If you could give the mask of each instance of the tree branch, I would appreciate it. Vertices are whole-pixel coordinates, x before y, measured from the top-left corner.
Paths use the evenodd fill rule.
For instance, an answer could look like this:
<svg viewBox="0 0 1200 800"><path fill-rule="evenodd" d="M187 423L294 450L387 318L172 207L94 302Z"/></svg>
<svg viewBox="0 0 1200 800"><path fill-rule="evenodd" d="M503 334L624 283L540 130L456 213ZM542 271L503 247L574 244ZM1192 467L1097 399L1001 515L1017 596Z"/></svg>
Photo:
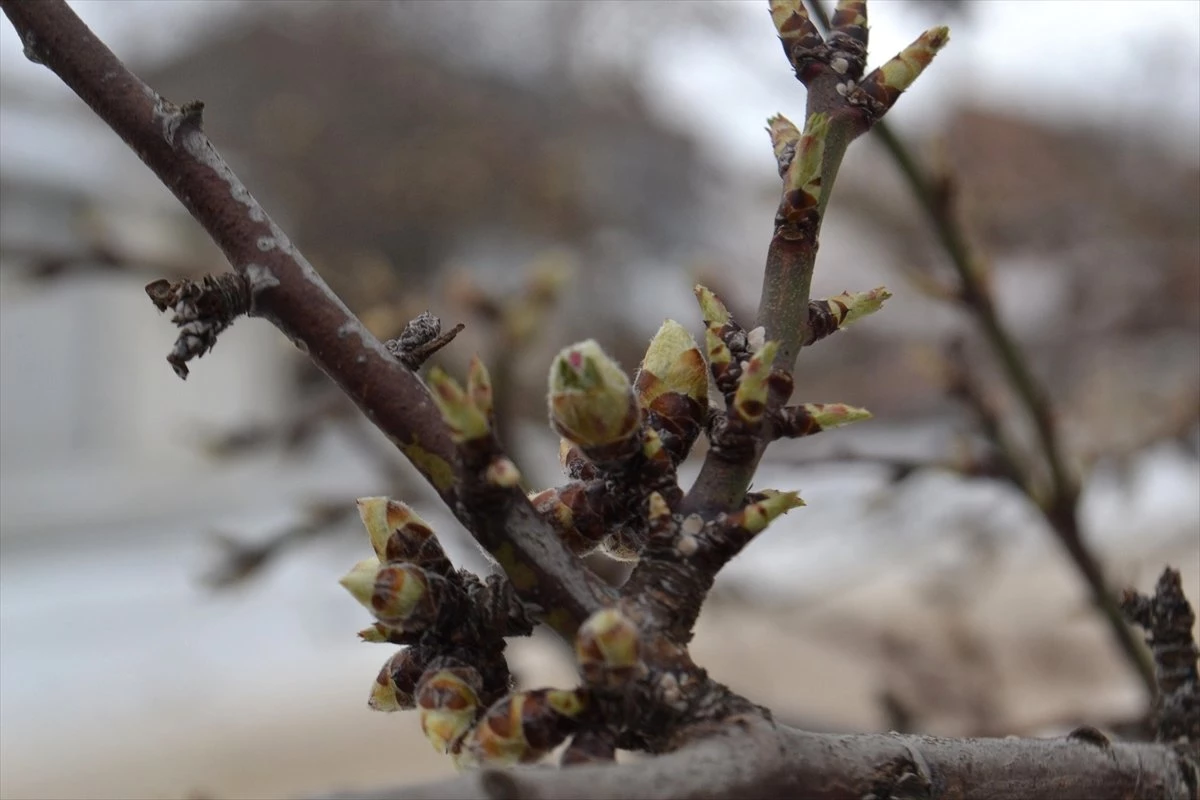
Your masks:
<svg viewBox="0 0 1200 800"><path fill-rule="evenodd" d="M1191 766L1166 747L1109 741L1096 731L1057 739L950 739L892 734L839 735L810 733L773 725L761 719L744 719L670 754L632 763L577 767L558 770L482 771L415 786L327 795L322 800L494 800L658 798L680 800L695 798L786 797L798 800L862 800L866 798L970 798L974 800L1062 800L1067 797L1094 800L1128 800L1133 797L1184 800L1194 797L1195 775Z"/></svg>
<svg viewBox="0 0 1200 800"><path fill-rule="evenodd" d="M129 145L211 236L248 287L250 315L268 319L316 363L405 454L460 519L471 521L470 530L507 570L518 569L537 578L529 586L528 596L550 614L553 626L568 637L609 594L608 588L585 568L532 509L518 487L511 490L506 503L491 506L487 515L473 515L458 496L456 480L461 464L440 413L419 378L384 348L343 304L237 178L201 129L200 103L175 106L131 73L62 0L44 0L36 3L0 0L0 8L14 25L30 59L48 67Z"/></svg>

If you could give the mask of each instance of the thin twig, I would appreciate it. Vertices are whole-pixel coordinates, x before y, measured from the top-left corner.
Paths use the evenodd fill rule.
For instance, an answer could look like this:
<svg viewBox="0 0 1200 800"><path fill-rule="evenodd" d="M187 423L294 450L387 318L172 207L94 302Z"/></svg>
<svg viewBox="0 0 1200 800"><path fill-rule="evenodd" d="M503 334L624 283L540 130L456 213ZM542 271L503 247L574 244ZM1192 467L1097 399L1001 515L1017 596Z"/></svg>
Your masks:
<svg viewBox="0 0 1200 800"><path fill-rule="evenodd" d="M952 208L949 195L934 185L912 152L883 119L873 127L873 133L896 164L931 225L959 280L958 300L979 329L1002 368L1010 386L1033 425L1049 477L1049 488L1045 496L1039 496L1036 479L1028 469L1021 469L1019 482L1028 497L1039 509L1090 589L1093 601L1102 614L1118 646L1150 694L1154 692L1154 668L1148 653L1139 643L1122 616L1116 596L1105 577L1100 563L1085 541L1079 519L1079 482L1066 465L1066 458L1047 391L1034 375L1028 360L999 317L983 268ZM808 2L820 25L828 31L830 20L819 0ZM1000 452L1012 454L996 427L992 439Z"/></svg>

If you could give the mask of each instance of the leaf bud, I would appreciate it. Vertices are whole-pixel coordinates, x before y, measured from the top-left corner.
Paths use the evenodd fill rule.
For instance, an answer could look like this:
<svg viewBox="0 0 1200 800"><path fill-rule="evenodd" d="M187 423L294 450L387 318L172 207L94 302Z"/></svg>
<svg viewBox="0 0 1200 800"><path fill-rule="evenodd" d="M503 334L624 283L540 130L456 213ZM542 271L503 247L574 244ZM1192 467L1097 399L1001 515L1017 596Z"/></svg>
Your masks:
<svg viewBox="0 0 1200 800"><path fill-rule="evenodd" d="M457 444L482 438L489 435L491 429L487 414L475 404L475 396L465 392L457 382L438 367L434 366L428 373L427 380L431 390L431 395L450 431L452 440ZM482 391L477 385L475 395L479 395ZM480 377L476 376L476 383Z"/></svg>
<svg viewBox="0 0 1200 800"><path fill-rule="evenodd" d="M708 386L707 366L695 340L683 326L672 320L666 320L651 342L635 380L635 390L641 407L646 411L650 425L664 437L671 456L677 463L685 457L698 436L703 424L707 408Z"/></svg>

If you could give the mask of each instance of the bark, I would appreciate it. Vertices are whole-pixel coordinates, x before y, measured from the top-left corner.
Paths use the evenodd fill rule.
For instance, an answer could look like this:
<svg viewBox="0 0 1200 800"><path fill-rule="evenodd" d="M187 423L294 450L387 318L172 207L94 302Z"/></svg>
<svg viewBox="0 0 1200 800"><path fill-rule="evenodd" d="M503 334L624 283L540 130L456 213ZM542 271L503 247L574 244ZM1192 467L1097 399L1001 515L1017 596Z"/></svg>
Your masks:
<svg viewBox="0 0 1200 800"><path fill-rule="evenodd" d="M747 798L787 797L796 800L882 800L906 798L953 800L1186 800L1196 797L1196 769L1168 748L1147 744L1110 742L1093 729L1060 739L951 739L893 734L837 735L810 733L772 725L761 719L747 719L665 756L624 764L499 772L486 770L422 785L325 796L324 800L563 800Z"/></svg>

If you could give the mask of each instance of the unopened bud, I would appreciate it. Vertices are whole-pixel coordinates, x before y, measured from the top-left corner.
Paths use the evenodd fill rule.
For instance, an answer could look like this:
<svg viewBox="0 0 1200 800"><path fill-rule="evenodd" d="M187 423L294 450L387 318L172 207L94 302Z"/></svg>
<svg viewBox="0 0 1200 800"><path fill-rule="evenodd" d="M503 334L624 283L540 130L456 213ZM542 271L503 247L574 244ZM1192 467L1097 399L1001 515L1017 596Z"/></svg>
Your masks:
<svg viewBox="0 0 1200 800"><path fill-rule="evenodd" d="M766 408L769 394L769 379L778 345L777 341L769 341L753 356L743 371L734 399L733 410L744 423L755 424L761 420Z"/></svg>
<svg viewBox="0 0 1200 800"><path fill-rule="evenodd" d="M800 139L796 155L791 161L783 177L783 194L778 212L779 222L786 223L780 232L785 238L794 239L810 235L815 228L819 213L822 182L821 172L826 137L828 133L829 114L817 113L809 117Z"/></svg>
<svg viewBox="0 0 1200 800"><path fill-rule="evenodd" d="M493 391L489 371L477 355L472 358L468 369L467 386L467 393L471 402L487 419L491 419L493 412Z"/></svg>
<svg viewBox="0 0 1200 800"><path fill-rule="evenodd" d="M586 697L578 691L538 690L513 694L498 701L487 710L463 741L464 756L473 764L501 766L532 762L543 756L563 741L574 728L574 721L586 708Z"/></svg>
<svg viewBox="0 0 1200 800"><path fill-rule="evenodd" d="M703 423L707 405L708 385L708 368L694 339L683 326L672 320L666 320L652 340L635 381L635 389L640 405L648 412L651 425L665 435L672 445L668 448L675 461L683 460L698 436Z"/></svg>
<svg viewBox="0 0 1200 800"><path fill-rule="evenodd" d="M383 665L374 682L368 704L373 710L388 712L416 708L416 688L429 662L429 651L416 647L409 647L398 651Z"/></svg>
<svg viewBox="0 0 1200 800"><path fill-rule="evenodd" d="M490 433L490 426L487 414L476 405L471 395L467 394L457 382L438 367L430 368L427 379L433 399L450 431L452 439L456 444L485 437Z"/></svg>
<svg viewBox="0 0 1200 800"><path fill-rule="evenodd" d="M719 326L726 324L732 320L732 316L725 305L716 294L706 287L698 284L694 288L694 293L701 308L703 320L707 323L714 323Z"/></svg>
<svg viewBox="0 0 1200 800"><path fill-rule="evenodd" d="M445 669L426 674L418 686L416 700L420 713L421 729L437 752L448 753L457 747L458 743L473 725L479 709L478 691L481 681L477 672L469 668L459 669Z"/></svg>
<svg viewBox="0 0 1200 800"><path fill-rule="evenodd" d="M792 122L782 115L775 115L769 119L767 128L777 162L778 170L781 176L785 175L795 155L801 136L800 132Z"/></svg>
<svg viewBox="0 0 1200 800"><path fill-rule="evenodd" d="M782 437L793 438L810 435L871 418L871 413L865 409L842 404L806 404L799 406L788 407L780 410L779 418L780 422L775 433Z"/></svg>
<svg viewBox="0 0 1200 800"><path fill-rule="evenodd" d="M578 445L590 457L619 457L625 453L640 427L640 411L628 378L616 363L591 339L562 350L551 367L549 383L549 405L551 422L559 433Z"/></svg>
<svg viewBox="0 0 1200 800"><path fill-rule="evenodd" d="M606 608L591 615L577 631L575 645L576 657L584 677L589 684L613 686L619 685L644 674L646 669L640 654L640 638L638 628L626 615L614 608Z"/></svg>
<svg viewBox="0 0 1200 800"><path fill-rule="evenodd" d="M741 528L752 534L756 534L764 529L775 519L793 509L806 505L797 491L783 492L775 490L765 490L760 494L765 495L760 501L752 503L729 515L727 521L731 526Z"/></svg>
<svg viewBox="0 0 1200 800"><path fill-rule="evenodd" d="M411 563L442 575L449 574L453 569L432 528L407 504L384 497L368 497L357 500L360 516L369 534L372 545L381 561L386 563L397 562Z"/></svg>
<svg viewBox="0 0 1200 800"><path fill-rule="evenodd" d="M489 485L501 488L512 488L518 486L522 478L521 474L515 463L507 457L500 456L490 462L485 472L485 480Z"/></svg>
<svg viewBox="0 0 1200 800"><path fill-rule="evenodd" d="M435 622L445 579L428 573L419 567L408 564L379 565L377 559L368 559L360 563L339 582L380 621L399 630L412 632L426 629Z"/></svg>
<svg viewBox="0 0 1200 800"><path fill-rule="evenodd" d="M949 41L949 29L943 26L928 30L892 59L866 76L850 97L851 101L864 105L878 118L894 105L902 92L909 88L929 64L937 53Z"/></svg>

